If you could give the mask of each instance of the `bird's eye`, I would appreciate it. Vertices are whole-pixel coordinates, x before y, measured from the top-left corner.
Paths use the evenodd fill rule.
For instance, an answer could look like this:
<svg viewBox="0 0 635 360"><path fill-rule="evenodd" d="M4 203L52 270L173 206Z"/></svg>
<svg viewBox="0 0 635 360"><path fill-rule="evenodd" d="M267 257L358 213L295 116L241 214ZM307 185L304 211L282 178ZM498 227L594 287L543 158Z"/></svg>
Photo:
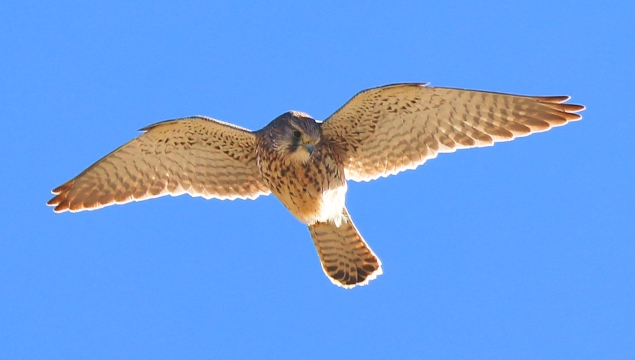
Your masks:
<svg viewBox="0 0 635 360"><path fill-rule="evenodd" d="M293 130L293 134L292 132L294 138L299 139L301 138L302 133L300 131L296 130L294 132Z"/></svg>

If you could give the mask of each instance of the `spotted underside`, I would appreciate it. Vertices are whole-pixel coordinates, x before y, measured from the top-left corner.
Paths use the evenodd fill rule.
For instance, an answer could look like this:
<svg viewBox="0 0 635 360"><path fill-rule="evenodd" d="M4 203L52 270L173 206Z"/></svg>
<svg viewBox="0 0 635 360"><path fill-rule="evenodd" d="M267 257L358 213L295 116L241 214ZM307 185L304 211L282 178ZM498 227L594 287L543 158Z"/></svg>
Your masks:
<svg viewBox="0 0 635 360"><path fill-rule="evenodd" d="M457 89L429 87L419 84L399 84L362 91L327 119L322 126L323 136L341 150L347 180L367 181L415 168L429 159L435 158L438 153L453 152L458 149L489 146L497 142L505 141L543 131L582 118L576 112L583 110L583 106L563 103L569 96L524 96Z"/></svg>
<svg viewBox="0 0 635 360"><path fill-rule="evenodd" d="M345 206L346 180L367 181L415 168L438 154L464 148L481 147L543 131L580 119L584 106L564 103L568 96L525 96L458 89L427 87L421 84L397 84L361 91L321 124L304 113L289 112L277 118L261 130L254 132L220 121L200 116L167 121L143 128L145 133L107 155L74 178L53 190L54 197L47 203L57 212L88 210L161 196L186 194L219 199L251 199L273 192L291 213L308 226L324 271L333 283L346 288L366 284L382 273L381 263L355 227Z"/></svg>
<svg viewBox="0 0 635 360"><path fill-rule="evenodd" d="M206 198L231 199L250 199L269 194L269 189L262 180L256 161L255 146L255 135L247 130L209 118L201 117L192 117L158 123L142 129L145 133L107 155L71 180L53 190L55 196L48 203L57 212L91 210L114 204L120 204L168 195L177 196L185 193Z"/></svg>

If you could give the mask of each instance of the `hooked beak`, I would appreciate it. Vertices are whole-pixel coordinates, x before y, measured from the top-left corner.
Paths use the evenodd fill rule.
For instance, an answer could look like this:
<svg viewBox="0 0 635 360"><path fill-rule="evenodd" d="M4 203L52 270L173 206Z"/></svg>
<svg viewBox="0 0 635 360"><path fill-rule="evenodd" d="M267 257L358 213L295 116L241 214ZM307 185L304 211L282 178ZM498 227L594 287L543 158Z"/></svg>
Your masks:
<svg viewBox="0 0 635 360"><path fill-rule="evenodd" d="M315 145L312 143L307 143L303 145L306 148L311 156L315 149Z"/></svg>

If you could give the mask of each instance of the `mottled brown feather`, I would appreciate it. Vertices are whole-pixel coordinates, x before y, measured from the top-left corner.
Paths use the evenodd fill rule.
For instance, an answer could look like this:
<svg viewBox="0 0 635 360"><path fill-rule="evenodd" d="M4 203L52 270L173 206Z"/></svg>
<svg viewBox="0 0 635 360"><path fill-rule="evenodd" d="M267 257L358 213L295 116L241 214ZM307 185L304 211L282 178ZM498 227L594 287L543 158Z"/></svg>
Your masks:
<svg viewBox="0 0 635 360"><path fill-rule="evenodd" d="M263 182L256 163L255 134L245 129L206 117L191 117L162 122L144 128L145 133L114 151L98 161L73 179L53 190L54 197L47 203L57 212L91 210L114 204L120 204L167 195L177 196L185 193L206 198L233 199L237 198L252 199L269 193L269 189Z"/></svg>
<svg viewBox="0 0 635 360"><path fill-rule="evenodd" d="M339 227L332 223L317 223L309 226L309 230L319 256L322 267L326 275L334 284L346 288L351 288L357 285L366 285L371 280L382 274L381 262L364 240L353 223L346 209L344 209L345 220Z"/></svg>
<svg viewBox="0 0 635 360"><path fill-rule="evenodd" d="M145 133L104 157L73 179L53 190L55 197L48 202L56 212L87 210L160 196L184 194L221 199L252 198L273 192L293 215L308 226L324 271L334 284L347 288L366 284L382 273L381 262L366 243L354 225L345 207L346 180L367 181L417 167L438 154L464 148L481 147L542 131L580 119L581 105L567 104L568 96L524 96L456 89L427 87L421 84L398 84L362 91L322 123L317 123L305 113L289 112L281 115L260 131L254 133L242 128L205 117L194 117L167 121L144 128Z"/></svg>
<svg viewBox="0 0 635 360"><path fill-rule="evenodd" d="M505 141L550 129L582 118L576 112L584 110L584 105L562 104L569 96L526 96L446 88L427 87L421 84L398 84L362 91L326 120L322 125L323 136L340 149L344 163L347 180L367 181L415 168L442 152L452 152L457 149L492 145L496 142Z"/></svg>

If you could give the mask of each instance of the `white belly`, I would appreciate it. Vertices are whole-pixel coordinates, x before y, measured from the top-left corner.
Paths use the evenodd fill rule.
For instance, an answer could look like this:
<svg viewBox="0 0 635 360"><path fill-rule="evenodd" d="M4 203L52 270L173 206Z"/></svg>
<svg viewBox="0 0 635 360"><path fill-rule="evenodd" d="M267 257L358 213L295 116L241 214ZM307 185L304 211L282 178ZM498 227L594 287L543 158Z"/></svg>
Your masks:
<svg viewBox="0 0 635 360"><path fill-rule="evenodd" d="M308 214L307 218L302 221L310 225L319 222L334 222L338 228L343 219L343 214L345 206L345 197L347 190L347 186L345 182L344 185L336 188L324 191L321 199L317 203L315 214Z"/></svg>

